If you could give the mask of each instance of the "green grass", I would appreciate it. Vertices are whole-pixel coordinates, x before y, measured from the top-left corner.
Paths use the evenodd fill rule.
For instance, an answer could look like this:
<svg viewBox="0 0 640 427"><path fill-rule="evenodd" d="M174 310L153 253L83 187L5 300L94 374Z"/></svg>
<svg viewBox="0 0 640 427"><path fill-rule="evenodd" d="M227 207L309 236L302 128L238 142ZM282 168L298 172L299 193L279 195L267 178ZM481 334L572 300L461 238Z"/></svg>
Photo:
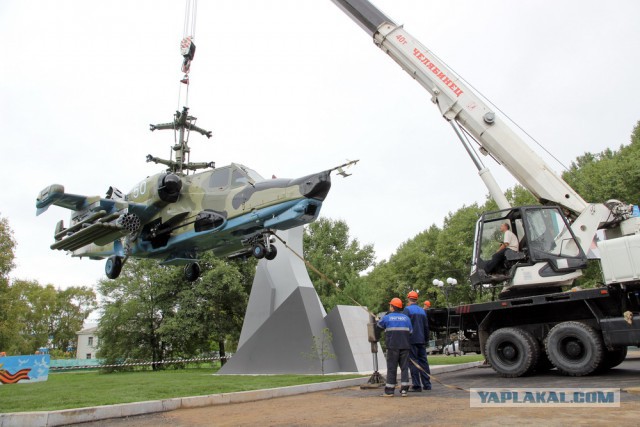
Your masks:
<svg viewBox="0 0 640 427"><path fill-rule="evenodd" d="M331 381L359 377L358 375L276 375L254 376L216 376L217 368L190 368L178 370L125 372L115 373L103 373L96 371L50 372L47 382L5 385L0 386L0 413L9 412L42 411L76 408L192 396L253 390ZM484 360L481 355L472 354L461 356L429 355L428 359L431 366L463 363Z"/></svg>
<svg viewBox="0 0 640 427"><path fill-rule="evenodd" d="M478 361L483 361L484 357L479 354L471 354L467 355L459 356L433 355L429 355L428 359L430 366L440 365L459 364Z"/></svg>
<svg viewBox="0 0 640 427"><path fill-rule="evenodd" d="M316 375L230 376L215 376L216 369L195 369L130 372L106 374L96 371L57 373L50 373L47 381L35 383L4 385L0 386L0 412L45 411L143 401L271 388L330 381L358 377L358 375Z"/></svg>

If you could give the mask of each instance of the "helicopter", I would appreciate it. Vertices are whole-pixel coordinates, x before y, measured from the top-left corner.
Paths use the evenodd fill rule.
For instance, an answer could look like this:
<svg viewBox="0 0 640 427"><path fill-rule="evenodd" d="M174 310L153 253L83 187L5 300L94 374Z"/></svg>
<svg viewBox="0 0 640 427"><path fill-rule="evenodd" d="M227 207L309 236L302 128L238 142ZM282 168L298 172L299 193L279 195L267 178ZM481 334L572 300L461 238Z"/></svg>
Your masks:
<svg viewBox="0 0 640 427"><path fill-rule="evenodd" d="M272 260L276 257L275 232L307 224L315 220L331 187L331 172L335 170L344 177L349 176L344 170L359 161L351 161L333 168L294 179L265 179L252 169L238 163L216 168L214 163L191 163L186 159L189 154L188 135L192 130L210 138L212 133L195 125L196 118L188 114L188 108L184 107L182 111L176 111L172 122L149 126L151 131L169 129L179 132L179 141L172 147L176 158L167 160L148 155L146 161L168 166L166 170L148 177L137 184L126 194L111 186L104 197L69 194L61 184L50 185L40 192L36 200L37 216L53 205L72 210L69 227L65 227L62 219L56 225L51 249L69 251L73 257L87 257L94 260L106 259L105 274L110 279L117 279L128 257L158 259L162 265L184 266L184 278L192 283L200 276L201 270L197 255L210 250L217 256L231 258L252 256L258 259Z"/></svg>

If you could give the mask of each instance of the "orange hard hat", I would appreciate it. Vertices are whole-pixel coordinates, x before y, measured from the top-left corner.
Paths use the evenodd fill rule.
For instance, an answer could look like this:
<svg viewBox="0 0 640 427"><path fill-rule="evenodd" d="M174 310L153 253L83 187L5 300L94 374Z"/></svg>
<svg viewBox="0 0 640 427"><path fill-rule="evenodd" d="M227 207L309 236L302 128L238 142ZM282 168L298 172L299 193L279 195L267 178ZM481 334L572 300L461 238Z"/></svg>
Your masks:
<svg viewBox="0 0 640 427"><path fill-rule="evenodd" d="M424 302L424 306L427 308L430 308L431 306L431 302L429 300L425 300Z"/></svg>
<svg viewBox="0 0 640 427"><path fill-rule="evenodd" d="M418 294L417 292L412 290L407 294L407 298L417 300L418 298Z"/></svg>
<svg viewBox="0 0 640 427"><path fill-rule="evenodd" d="M390 305L395 306L393 307L400 308L400 310L403 306L403 304L400 298L394 298L390 301Z"/></svg>

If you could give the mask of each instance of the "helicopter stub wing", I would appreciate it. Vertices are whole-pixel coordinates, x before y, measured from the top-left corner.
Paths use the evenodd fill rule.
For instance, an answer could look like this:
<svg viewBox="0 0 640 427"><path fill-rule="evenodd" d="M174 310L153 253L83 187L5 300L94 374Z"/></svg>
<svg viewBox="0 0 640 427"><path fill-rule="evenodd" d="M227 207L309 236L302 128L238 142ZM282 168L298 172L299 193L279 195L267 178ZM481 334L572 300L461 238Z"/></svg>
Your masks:
<svg viewBox="0 0 640 427"><path fill-rule="evenodd" d="M39 194L36 201L36 215L39 215L46 211L51 205L55 205L72 210L80 210L101 199L99 196L85 196L65 193L64 186L57 184L53 184L42 190Z"/></svg>
<svg viewBox="0 0 640 427"><path fill-rule="evenodd" d="M98 196L85 196L65 193L62 185L54 184L41 191L36 201L37 216L46 211L51 205L55 205L72 210L72 225L68 228L64 228L62 221L59 222L54 234L55 242L51 245L51 249L74 251L90 244L95 244L100 246L108 244L128 234L135 233L140 227L143 221L154 215L157 209L140 204L128 202L121 200L102 198Z"/></svg>

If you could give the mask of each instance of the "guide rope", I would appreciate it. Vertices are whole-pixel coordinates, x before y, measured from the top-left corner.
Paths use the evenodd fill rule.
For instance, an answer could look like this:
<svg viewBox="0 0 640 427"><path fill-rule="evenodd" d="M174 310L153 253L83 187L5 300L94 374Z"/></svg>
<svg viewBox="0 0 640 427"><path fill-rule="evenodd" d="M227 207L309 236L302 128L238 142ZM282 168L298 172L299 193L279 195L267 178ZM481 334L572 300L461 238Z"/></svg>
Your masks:
<svg viewBox="0 0 640 427"><path fill-rule="evenodd" d="M297 257L304 262L306 266L312 270L322 278L335 287L338 291L342 291L338 284L333 281L320 271L301 255L288 245L281 237L276 234L273 235L289 250ZM447 384L442 381L432 374L428 372L423 368L413 359L409 357L410 362L419 370L425 374L429 379L434 381L445 387L470 393L470 390L459 386ZM369 314L375 318L377 318L372 312L353 298L343 292L343 294L358 306L365 310Z"/></svg>
<svg viewBox="0 0 640 427"><path fill-rule="evenodd" d="M342 292L342 290L337 283L336 283L320 271L307 260L299 254L284 241L281 237L276 234L274 234L277 239L288 249L296 256L305 263L305 265L315 272L317 274L324 280L335 287L338 291ZM358 306L374 317L377 317L364 306L357 301L353 298L343 292L342 294L345 296Z"/></svg>

